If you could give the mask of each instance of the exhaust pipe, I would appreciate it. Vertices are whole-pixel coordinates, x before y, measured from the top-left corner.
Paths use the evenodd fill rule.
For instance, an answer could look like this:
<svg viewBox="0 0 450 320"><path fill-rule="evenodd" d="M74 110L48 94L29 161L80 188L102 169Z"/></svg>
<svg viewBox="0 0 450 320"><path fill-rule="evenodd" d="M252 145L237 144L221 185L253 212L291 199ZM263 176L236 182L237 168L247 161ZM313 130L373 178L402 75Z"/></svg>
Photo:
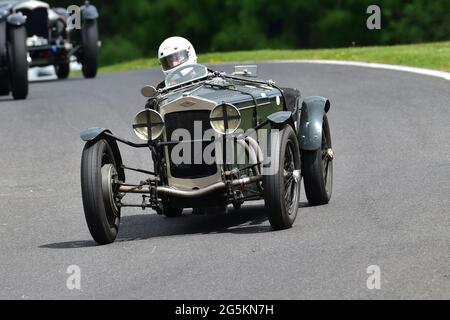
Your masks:
<svg viewBox="0 0 450 320"><path fill-rule="evenodd" d="M219 182L204 188L196 190L180 190L164 186L156 186L156 192L158 196L170 196L189 199L201 197L206 196L212 193L218 192L225 191L227 185L223 182ZM147 194L151 193L150 192L150 186L125 186L123 185L119 187L119 192L122 193ZM233 180L231 184L233 187L244 186L250 184L259 182L262 180L262 176L255 176L253 177L249 177L236 180Z"/></svg>

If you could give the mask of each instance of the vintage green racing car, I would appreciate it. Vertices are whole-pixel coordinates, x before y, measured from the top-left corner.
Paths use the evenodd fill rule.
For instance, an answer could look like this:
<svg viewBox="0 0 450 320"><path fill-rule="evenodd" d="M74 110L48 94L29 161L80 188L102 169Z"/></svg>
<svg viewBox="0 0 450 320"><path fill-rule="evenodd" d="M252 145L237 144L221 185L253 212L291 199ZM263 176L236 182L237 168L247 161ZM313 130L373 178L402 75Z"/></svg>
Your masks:
<svg viewBox="0 0 450 320"><path fill-rule="evenodd" d="M106 128L91 128L81 132L81 137L86 143L82 156L81 171L81 181L83 204L88 227L95 241L100 244L109 244L117 238L122 208L133 207L154 209L158 214L173 217L180 216L185 208L193 208L195 214L215 214L225 212L231 204L238 210L244 202L264 200L269 221L275 230L291 228L299 210L301 180L304 180L305 192L310 205L324 205L330 201L332 190L334 152L332 148L330 129L327 114L330 109L330 100L318 96L301 98L299 90L279 87L274 82L256 79L257 66L239 66L232 75L211 70L200 64L185 65L169 74L160 89L150 86L143 87L142 93L148 100L144 109L134 118L133 129L143 143L131 142L116 136ZM150 159L146 169L130 168L123 163L118 143L149 150L153 161L153 168ZM125 172L130 170L141 173L143 177L142 182L126 183ZM127 201L131 194L137 194L141 197L134 202Z"/></svg>

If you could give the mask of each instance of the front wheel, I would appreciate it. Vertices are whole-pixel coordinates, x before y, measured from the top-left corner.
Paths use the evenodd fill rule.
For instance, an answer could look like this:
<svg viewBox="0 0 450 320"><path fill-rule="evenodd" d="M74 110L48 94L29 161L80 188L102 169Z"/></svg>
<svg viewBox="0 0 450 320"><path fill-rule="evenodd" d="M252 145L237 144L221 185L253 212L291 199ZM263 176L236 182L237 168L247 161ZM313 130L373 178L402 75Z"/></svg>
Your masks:
<svg viewBox="0 0 450 320"><path fill-rule="evenodd" d="M299 206L301 179L301 166L299 144L295 133L291 126L287 126L272 137L271 148L271 165L268 172L265 172L263 179L264 195L265 203L268 210L268 216L271 226L276 230L281 230L291 228L296 218Z"/></svg>
<svg viewBox="0 0 450 320"><path fill-rule="evenodd" d="M333 174L333 165L334 153L332 147L330 128L326 114L324 117L323 126L322 142L320 150L310 151L302 151L303 177L304 179L305 191L308 201L311 206L316 206L328 204L332 196Z"/></svg>
<svg viewBox="0 0 450 320"><path fill-rule="evenodd" d="M81 31L82 33L83 58L82 61L82 72L85 78L94 78L97 73L99 56L98 33L98 28L96 19L91 21L86 21L83 26Z"/></svg>
<svg viewBox="0 0 450 320"><path fill-rule="evenodd" d="M26 31L25 27L14 27L9 30L8 55L9 61L10 89L11 87L12 94L15 100L22 100L26 98L28 94L28 63L27 59L26 36Z"/></svg>
<svg viewBox="0 0 450 320"><path fill-rule="evenodd" d="M81 178L82 196L85 216L89 230L93 238L97 243L102 245L114 242L117 236L119 228L121 213L116 201L117 191L113 182L114 180L118 180L117 165L112 149L107 140L102 139L92 143L87 143L83 151L81 166Z"/></svg>

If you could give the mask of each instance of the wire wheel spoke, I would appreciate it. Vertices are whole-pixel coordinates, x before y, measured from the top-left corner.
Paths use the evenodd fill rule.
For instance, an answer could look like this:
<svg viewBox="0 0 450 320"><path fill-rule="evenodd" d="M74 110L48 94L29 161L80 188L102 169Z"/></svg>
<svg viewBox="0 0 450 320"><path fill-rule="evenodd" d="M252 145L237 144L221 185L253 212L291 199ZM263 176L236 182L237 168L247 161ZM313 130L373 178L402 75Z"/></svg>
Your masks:
<svg viewBox="0 0 450 320"><path fill-rule="evenodd" d="M107 208L107 219L110 227L116 227L120 220L120 212L118 208L117 203L116 197L117 195L114 186L114 181L117 181L119 177L112 160L108 154L104 154L102 160L102 185L103 197L105 204Z"/></svg>
<svg viewBox="0 0 450 320"><path fill-rule="evenodd" d="M284 164L284 192L285 192L284 196L284 200L286 205L287 210L291 215L293 212L293 208L295 204L294 202L296 198L295 193L297 189L297 182L294 176L295 166L295 159L291 143L287 145Z"/></svg>
<svg viewBox="0 0 450 320"><path fill-rule="evenodd" d="M328 178L329 166L330 162L328 161L326 161L324 168L324 179L326 185L326 183Z"/></svg>
<svg viewBox="0 0 450 320"><path fill-rule="evenodd" d="M285 181L285 190L288 190L292 186L294 178L293 177L292 175L288 180Z"/></svg>

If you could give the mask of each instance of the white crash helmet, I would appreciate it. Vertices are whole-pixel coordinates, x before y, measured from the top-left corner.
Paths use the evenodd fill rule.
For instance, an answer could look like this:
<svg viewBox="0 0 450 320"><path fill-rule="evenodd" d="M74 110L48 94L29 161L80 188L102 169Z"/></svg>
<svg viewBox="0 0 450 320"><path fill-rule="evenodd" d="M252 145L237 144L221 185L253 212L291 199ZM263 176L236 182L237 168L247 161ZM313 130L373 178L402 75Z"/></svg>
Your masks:
<svg viewBox="0 0 450 320"><path fill-rule="evenodd" d="M158 58L161 64L162 70L166 75L170 72L180 67L185 64L197 64L197 56L194 48L190 42L186 39L181 37L170 37L163 42L160 46L158 54Z"/></svg>

